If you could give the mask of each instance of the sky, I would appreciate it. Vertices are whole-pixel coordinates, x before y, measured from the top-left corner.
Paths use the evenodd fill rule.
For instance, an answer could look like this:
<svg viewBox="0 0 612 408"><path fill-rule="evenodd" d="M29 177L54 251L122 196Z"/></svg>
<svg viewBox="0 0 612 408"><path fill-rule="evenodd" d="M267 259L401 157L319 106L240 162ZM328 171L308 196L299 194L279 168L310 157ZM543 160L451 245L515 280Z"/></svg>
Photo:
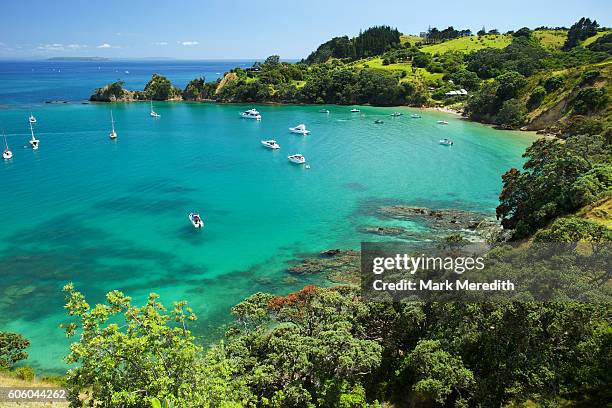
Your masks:
<svg viewBox="0 0 612 408"><path fill-rule="evenodd" d="M485 25L487 30L495 28L503 32L526 26L532 28L539 26L569 26L582 16L594 18L603 26L612 26L612 0L587 1L549 0L476 1L346 0L310 0L306 1L278 0L227 1L165 0L67 0L47 1L21 0L13 1L1 0L0 5L0 58L45 58L63 56L96 56L114 58L136 58L159 57L187 59L254 59L278 53L283 59L299 59L305 57L320 44L335 36L345 35L356 36L360 29L383 24L392 26L407 34L417 34L430 26L442 29L450 25L458 29L470 29L475 32Z"/></svg>

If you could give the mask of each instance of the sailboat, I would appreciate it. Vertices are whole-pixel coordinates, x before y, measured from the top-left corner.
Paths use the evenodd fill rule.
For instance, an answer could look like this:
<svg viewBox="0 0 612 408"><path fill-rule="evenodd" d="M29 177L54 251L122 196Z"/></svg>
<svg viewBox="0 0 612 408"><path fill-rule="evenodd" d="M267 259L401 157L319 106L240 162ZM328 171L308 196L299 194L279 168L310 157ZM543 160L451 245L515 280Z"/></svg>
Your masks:
<svg viewBox="0 0 612 408"><path fill-rule="evenodd" d="M33 124L37 122L37 120L33 114L32 113L31 111L29 118L29 122Z"/></svg>
<svg viewBox="0 0 612 408"><path fill-rule="evenodd" d="M4 159L6 159L7 160L12 158L13 154L9 149L8 146L6 138L6 135L4 135L5 145L5 149L2 155Z"/></svg>
<svg viewBox="0 0 612 408"><path fill-rule="evenodd" d="M33 150L37 150L39 146L39 140L35 138L35 136L33 130L32 123L30 123L31 135L31 139L29 142L32 147Z"/></svg>
<svg viewBox="0 0 612 408"><path fill-rule="evenodd" d="M112 129L109 135L110 139L114 139L113 140L117 138L117 134L114 127L114 120L112 112L112 109L111 112L111 119Z"/></svg>
<svg viewBox="0 0 612 408"><path fill-rule="evenodd" d="M153 110L152 100L149 102L151 103L150 107L151 105L150 112L150 116L155 118L159 118L161 115L157 113Z"/></svg>

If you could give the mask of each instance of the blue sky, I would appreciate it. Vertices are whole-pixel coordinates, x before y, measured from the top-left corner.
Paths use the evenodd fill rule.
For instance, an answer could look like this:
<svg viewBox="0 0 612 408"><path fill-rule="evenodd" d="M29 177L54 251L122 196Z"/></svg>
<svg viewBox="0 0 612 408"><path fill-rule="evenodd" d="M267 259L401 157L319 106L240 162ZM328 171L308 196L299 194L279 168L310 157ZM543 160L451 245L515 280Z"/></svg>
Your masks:
<svg viewBox="0 0 612 408"><path fill-rule="evenodd" d="M34 1L18 0L0 2L0 58L44 58L56 56L97 56L121 58L136 57L169 57L191 59L224 59L259 58L276 53L287 59L304 57L317 46L333 36L358 34L360 29L382 24L394 26L404 33L418 33L432 26L442 28L452 25L458 29L471 28L474 32L484 25L487 29L498 28L501 32L526 26L569 26L581 16L596 18L601 25L610 26L612 4L609 0L593 1L558 1L517 0L500 2L488 1L331 0L287 1L273 0L230 1L82 0Z"/></svg>

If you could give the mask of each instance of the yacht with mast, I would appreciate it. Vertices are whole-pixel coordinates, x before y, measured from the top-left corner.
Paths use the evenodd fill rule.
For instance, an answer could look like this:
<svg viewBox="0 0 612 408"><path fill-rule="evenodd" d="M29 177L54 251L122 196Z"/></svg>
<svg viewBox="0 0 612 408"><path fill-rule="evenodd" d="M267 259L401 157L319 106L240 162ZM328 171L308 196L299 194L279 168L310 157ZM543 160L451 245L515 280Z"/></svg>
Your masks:
<svg viewBox="0 0 612 408"><path fill-rule="evenodd" d="M37 139L36 138L33 131L32 123L30 123L31 136L31 140L29 142L33 150L37 150L39 146L39 140Z"/></svg>
<svg viewBox="0 0 612 408"><path fill-rule="evenodd" d="M6 160L11 159L13 155L13 154L9 149L6 138L6 135L2 135L4 136L5 145L5 149L3 153L3 158Z"/></svg>
<svg viewBox="0 0 612 408"><path fill-rule="evenodd" d="M115 139L117 138L117 134L114 127L114 120L112 110L111 111L111 121L112 129L109 135L110 139L114 140Z"/></svg>
<svg viewBox="0 0 612 408"><path fill-rule="evenodd" d="M152 100L151 98L150 105L150 116L156 118L158 118L162 116L153 110Z"/></svg>

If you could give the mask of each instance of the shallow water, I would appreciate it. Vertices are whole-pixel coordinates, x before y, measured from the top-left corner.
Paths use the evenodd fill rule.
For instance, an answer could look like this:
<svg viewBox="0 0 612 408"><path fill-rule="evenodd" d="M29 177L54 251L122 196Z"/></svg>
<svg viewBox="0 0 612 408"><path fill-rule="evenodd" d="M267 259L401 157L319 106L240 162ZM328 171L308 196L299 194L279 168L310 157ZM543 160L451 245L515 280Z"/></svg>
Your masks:
<svg viewBox="0 0 612 408"><path fill-rule="evenodd" d="M287 293L319 278L292 277L285 271L287 262L308 253L328 248L358 248L360 241L386 239L358 232L365 225L387 225L390 221L376 219L375 212L381 204L399 202L441 208L460 208L493 214L501 184L500 175L508 168L522 164L521 154L534 138L527 134L499 131L437 112L421 112L422 119L410 119L408 108L403 118L388 117L394 109L363 107L361 114L351 114L348 107L328 106L331 114L318 114L319 106L257 106L264 118L261 122L240 119L238 113L251 106L186 103L156 103L161 119L150 118L148 103L71 105L39 105L35 130L41 144L37 152L24 147L28 141L27 108L17 106L0 110L0 122L7 132L14 159L0 163L3 190L0 202L0 329L21 332L32 341L29 364L48 370L61 370L68 345L58 325L65 320L61 287L71 280L93 303L101 301L107 291L118 288L141 302L151 290L161 294L164 303L183 298L189 300L199 317L196 333L203 341L217 338L228 320L230 307L255 291ZM191 210L199 211L207 224L203 231L195 231L186 217ZM313 133L305 137L289 133L287 128L304 122ZM290 164L287 155L302 152L312 168ZM282 147L278 152L264 149L259 140L275 138ZM109 141L111 107L115 118L118 140ZM440 146L437 140L448 136L456 142L452 147ZM435 122L442 118L450 120L446 127ZM372 122L379 117L386 122L380 126Z"/></svg>

